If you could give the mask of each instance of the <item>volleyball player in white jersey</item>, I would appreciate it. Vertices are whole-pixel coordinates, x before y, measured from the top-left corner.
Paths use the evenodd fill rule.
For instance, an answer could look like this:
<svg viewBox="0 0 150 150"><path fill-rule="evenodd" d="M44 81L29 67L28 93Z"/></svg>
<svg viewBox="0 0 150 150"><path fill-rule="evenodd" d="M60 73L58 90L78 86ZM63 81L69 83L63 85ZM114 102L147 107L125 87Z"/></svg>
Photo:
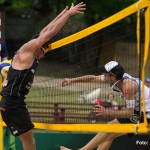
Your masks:
<svg viewBox="0 0 150 150"><path fill-rule="evenodd" d="M145 96L146 110L147 114L148 113L150 112L150 91L148 87L144 86L144 95L142 95L141 89L142 85L142 82L138 79L133 77L126 73L125 73L123 68L118 62L114 61L109 61L106 65L102 66L100 66L100 71L103 75L96 76L92 75L89 75L70 79L72 78L67 78L62 82L62 86L65 86L73 83L82 82L91 82L95 81L96 82L105 81L109 82L113 90L117 92L121 93L126 103L126 109L120 110L109 110L100 105L96 105L95 110L97 116L111 116L117 118L110 122L110 124L129 123L136 123L140 120L141 123L143 120L143 116L140 117L139 109L140 107L140 103L141 97ZM125 133L110 133L105 132L101 133L98 133L91 141L81 148L79 149L82 150L91 150L95 148L96 147L98 147L98 150L108 150L112 143L114 139L122 135L125 135ZM63 150L69 150L68 148L61 146L60 149ZM150 123L150 118L147 118L148 123Z"/></svg>

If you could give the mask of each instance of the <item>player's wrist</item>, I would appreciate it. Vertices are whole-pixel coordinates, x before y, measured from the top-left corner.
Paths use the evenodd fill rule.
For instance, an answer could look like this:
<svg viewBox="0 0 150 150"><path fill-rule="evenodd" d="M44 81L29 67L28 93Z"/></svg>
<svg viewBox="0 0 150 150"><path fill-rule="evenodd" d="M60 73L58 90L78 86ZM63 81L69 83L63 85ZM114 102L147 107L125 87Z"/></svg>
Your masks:
<svg viewBox="0 0 150 150"><path fill-rule="evenodd" d="M105 110L105 115L108 116L110 115L110 110L106 109Z"/></svg>
<svg viewBox="0 0 150 150"><path fill-rule="evenodd" d="M70 84L76 82L76 80L74 79L70 79L69 78Z"/></svg>
<svg viewBox="0 0 150 150"><path fill-rule="evenodd" d="M67 10L65 14L67 14L65 15L69 17L73 16L72 11L71 10Z"/></svg>

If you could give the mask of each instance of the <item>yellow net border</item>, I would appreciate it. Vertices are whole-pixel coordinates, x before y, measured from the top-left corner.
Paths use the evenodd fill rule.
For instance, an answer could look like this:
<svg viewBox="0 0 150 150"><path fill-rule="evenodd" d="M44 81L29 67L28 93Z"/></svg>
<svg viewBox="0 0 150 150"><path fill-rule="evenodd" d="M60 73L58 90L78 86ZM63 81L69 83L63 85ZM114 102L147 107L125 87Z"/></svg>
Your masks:
<svg viewBox="0 0 150 150"><path fill-rule="evenodd" d="M144 63L142 67L142 80L144 83L145 72L144 74L145 69L145 65L146 65L149 48L149 43L150 37L149 33L150 19L150 4L149 0L141 0L128 7L108 18L100 22L81 31L62 39L51 44L49 44L47 51L50 51L68 44L83 38L95 32L113 24L114 23L125 18L126 17L132 14L137 12L139 14L139 11L144 8L148 8L147 9L145 13L145 38L144 57ZM92 131L99 132L126 132L148 132L146 113L144 119L144 123L134 124L85 124L47 124L35 123L35 127L41 129L45 129L59 131L71 131L90 132L94 132ZM138 51L139 51L140 33L137 29L137 36L138 41L137 46ZM140 28L139 24L140 24L139 15L137 15L138 22L137 23L137 27ZM145 103L144 96L142 100L142 105L145 109ZM144 85L142 88L143 92L144 90Z"/></svg>
<svg viewBox="0 0 150 150"><path fill-rule="evenodd" d="M69 44L85 37L106 27L111 25L117 22L134 13L141 9L145 8L149 6L149 1L147 0L142 0L144 1L140 1L130 6L115 14L100 22L81 31L67 37L57 41L51 44L49 44L49 48L48 46L47 51L50 51L63 46Z"/></svg>

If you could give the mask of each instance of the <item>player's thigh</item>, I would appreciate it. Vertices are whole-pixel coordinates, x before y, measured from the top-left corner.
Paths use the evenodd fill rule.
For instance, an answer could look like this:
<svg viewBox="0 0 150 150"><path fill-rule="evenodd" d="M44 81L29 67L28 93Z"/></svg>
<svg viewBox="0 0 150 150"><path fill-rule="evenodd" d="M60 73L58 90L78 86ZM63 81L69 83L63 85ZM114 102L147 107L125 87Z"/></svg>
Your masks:
<svg viewBox="0 0 150 150"><path fill-rule="evenodd" d="M7 107L5 111L1 111L2 117L4 121L11 131L13 135L18 136L32 129L34 126L31 121L30 116L28 110L24 107L17 107L19 108L11 109L7 109Z"/></svg>

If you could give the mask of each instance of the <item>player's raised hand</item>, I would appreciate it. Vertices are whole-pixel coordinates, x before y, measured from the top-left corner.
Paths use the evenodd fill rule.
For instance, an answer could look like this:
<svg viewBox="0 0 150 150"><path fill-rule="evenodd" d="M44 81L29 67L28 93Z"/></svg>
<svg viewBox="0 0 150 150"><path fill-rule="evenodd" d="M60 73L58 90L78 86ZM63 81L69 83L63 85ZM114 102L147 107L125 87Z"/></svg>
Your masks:
<svg viewBox="0 0 150 150"><path fill-rule="evenodd" d="M85 6L87 5L82 2L76 5L73 4L73 2L69 10L68 11L71 16L77 14L83 14L84 12L82 11L86 10Z"/></svg>

